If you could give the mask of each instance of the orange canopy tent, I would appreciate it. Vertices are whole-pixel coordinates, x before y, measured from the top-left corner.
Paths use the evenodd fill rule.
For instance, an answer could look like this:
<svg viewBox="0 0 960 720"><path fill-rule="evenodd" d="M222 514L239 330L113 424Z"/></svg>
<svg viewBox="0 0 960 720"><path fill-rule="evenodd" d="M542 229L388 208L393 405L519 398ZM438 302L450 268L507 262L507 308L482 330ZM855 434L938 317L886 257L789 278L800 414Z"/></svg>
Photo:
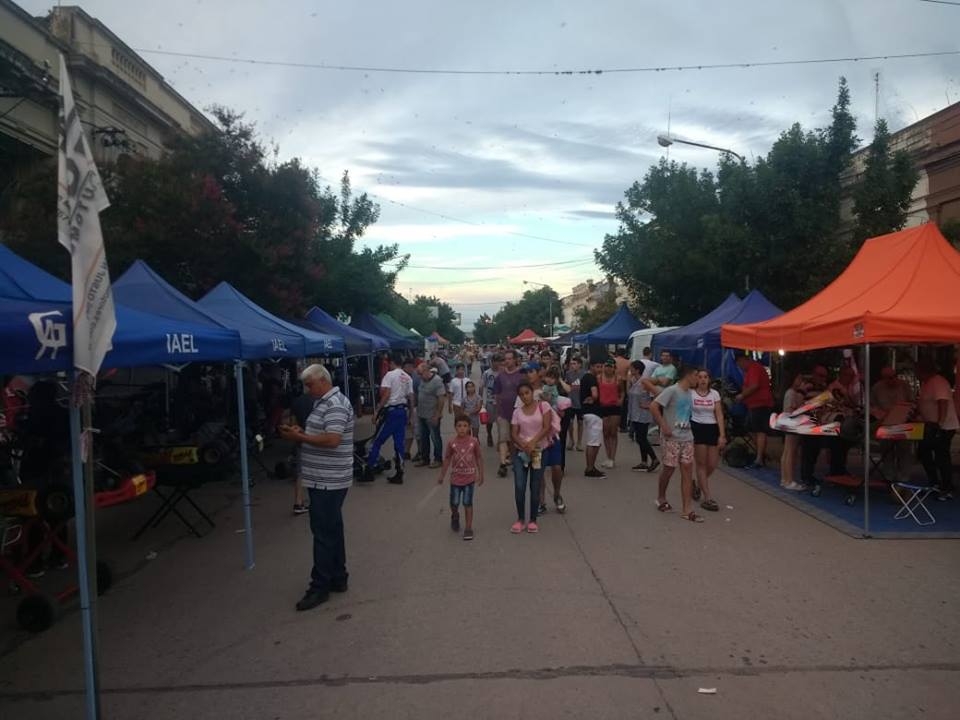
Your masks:
<svg viewBox="0 0 960 720"><path fill-rule="evenodd" d="M764 322L742 325L723 325L721 332L723 346L753 350L807 350L855 345L864 345L864 464L864 535L869 536L869 485L870 464L866 459L870 453L870 350L873 343L933 343L948 344L960 342L960 303L955 299L960 286L960 255L946 240L935 225L927 224L867 240L848 267L825 289L805 303L778 317Z"/></svg>
<svg viewBox="0 0 960 720"><path fill-rule="evenodd" d="M535 344L544 342L543 338L537 335L535 332L528 328L524 330L515 337L509 339L509 343L516 345Z"/></svg>
<svg viewBox="0 0 960 720"><path fill-rule="evenodd" d="M805 303L778 317L764 322L742 325L723 325L722 346L752 350L804 350L888 342L909 343L960 343L960 303L956 300L960 285L960 255L945 239L933 223L923 225L867 240L849 266L825 289Z"/></svg>

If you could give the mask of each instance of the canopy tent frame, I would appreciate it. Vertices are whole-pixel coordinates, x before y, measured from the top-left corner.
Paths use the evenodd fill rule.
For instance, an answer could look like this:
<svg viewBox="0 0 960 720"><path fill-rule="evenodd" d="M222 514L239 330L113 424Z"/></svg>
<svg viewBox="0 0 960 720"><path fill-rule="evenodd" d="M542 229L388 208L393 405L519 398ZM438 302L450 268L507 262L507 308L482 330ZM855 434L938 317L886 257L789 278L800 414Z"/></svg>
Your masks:
<svg viewBox="0 0 960 720"><path fill-rule="evenodd" d="M892 343L907 344L954 344L960 341L960 313L956 305L946 301L960 283L960 255L946 240L933 223L925 224L866 240L848 266L826 288L806 302L777 318L763 322L743 325L725 325L722 329L723 346L753 350L812 350L833 347L864 346L864 443L863 447L864 537L870 537L870 445L871 379L870 352L873 345Z"/></svg>

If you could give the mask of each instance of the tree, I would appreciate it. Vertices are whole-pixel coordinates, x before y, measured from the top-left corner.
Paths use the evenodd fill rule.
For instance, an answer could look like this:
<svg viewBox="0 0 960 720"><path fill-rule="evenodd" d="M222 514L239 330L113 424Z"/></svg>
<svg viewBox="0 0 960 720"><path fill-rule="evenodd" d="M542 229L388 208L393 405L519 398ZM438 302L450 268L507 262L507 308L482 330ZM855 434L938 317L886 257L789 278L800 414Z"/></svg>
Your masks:
<svg viewBox="0 0 960 720"><path fill-rule="evenodd" d="M685 324L707 313L731 292L743 293L757 287L783 308L795 306L819 290L842 269L854 252L852 244L838 241L840 177L856 144L854 120L849 111L849 90L841 77L830 127L808 132L797 123L781 134L766 156L758 158L752 165L722 156L716 174L665 160L649 170L642 181L633 183L615 210L621 225L616 234L607 236L595 259L603 270L626 284L643 315L662 324Z"/></svg>
<svg viewBox="0 0 960 720"><path fill-rule="evenodd" d="M960 217L942 222L940 226L941 231L945 238L958 250L960 250Z"/></svg>
<svg viewBox="0 0 960 720"><path fill-rule="evenodd" d="M859 243L866 239L902 229L906 222L913 191L919 176L908 153L903 150L891 153L889 132L885 120L881 119L876 122L874 137L867 154L862 179L853 192L854 210L857 220L853 236Z"/></svg>
<svg viewBox="0 0 960 720"><path fill-rule="evenodd" d="M489 323L482 323L479 319L475 325L474 335L478 342L495 343L516 335L526 328L543 335L548 332L551 310L558 311L561 306L558 294L551 287L548 286L526 291L518 302L508 302L491 318Z"/></svg>
<svg viewBox="0 0 960 720"><path fill-rule="evenodd" d="M344 173L337 193L321 184L318 174L295 159L282 163L272 162L251 125L243 123L242 116L222 108L213 109L220 131L195 137L183 136L173 139L168 153L158 160L127 158L101 169L112 206L101 216L111 273L116 277L135 259L143 259L187 295L197 298L224 279L261 305L280 314L298 315L315 303L331 313L388 310L393 302L393 285L407 261L395 245L357 248L367 227L378 221L379 209L366 194L353 195L348 174ZM68 254L50 251L55 234L56 168L52 163L43 165L6 195L0 226L3 239L17 252L61 277L69 277ZM390 271L383 270L384 263L394 263Z"/></svg>
<svg viewBox="0 0 960 720"><path fill-rule="evenodd" d="M424 336L437 332L452 343L459 344L463 342L465 336L458 326L457 321L458 316L451 306L434 296L427 296L417 295L411 304L403 296L396 295L392 313L395 318L403 325L415 329ZM433 318L431 308L437 308L437 316Z"/></svg>

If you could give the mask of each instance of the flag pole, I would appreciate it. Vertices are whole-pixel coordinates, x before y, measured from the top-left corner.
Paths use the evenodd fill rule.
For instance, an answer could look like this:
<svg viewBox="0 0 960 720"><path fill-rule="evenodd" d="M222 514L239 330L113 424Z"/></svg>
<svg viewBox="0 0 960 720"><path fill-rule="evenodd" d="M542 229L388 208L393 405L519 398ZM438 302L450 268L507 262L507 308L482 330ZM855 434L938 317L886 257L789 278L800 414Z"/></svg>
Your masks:
<svg viewBox="0 0 960 720"><path fill-rule="evenodd" d="M84 654L86 720L100 720L96 605L96 546L94 512L94 472L92 407L95 379L106 355L112 348L112 338L116 328L116 318L99 215L109 204L73 96L65 59L61 53L59 60L60 127L58 160L57 239L71 254L74 372L70 415L78 572Z"/></svg>
<svg viewBox="0 0 960 720"><path fill-rule="evenodd" d="M91 425L92 413L89 389L81 372L76 371L72 385L73 396L70 408L70 424L72 447L72 462L79 591L83 645L84 682L85 686L85 717L89 720L100 719L99 664L97 640L96 585L96 557L95 524L93 509L93 462Z"/></svg>

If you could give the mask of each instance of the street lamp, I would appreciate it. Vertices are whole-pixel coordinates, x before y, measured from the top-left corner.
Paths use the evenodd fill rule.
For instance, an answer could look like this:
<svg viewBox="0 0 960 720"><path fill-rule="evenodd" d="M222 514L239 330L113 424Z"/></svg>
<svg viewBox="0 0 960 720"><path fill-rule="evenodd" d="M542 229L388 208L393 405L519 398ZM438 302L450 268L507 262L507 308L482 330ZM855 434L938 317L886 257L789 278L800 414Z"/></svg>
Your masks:
<svg viewBox="0 0 960 720"><path fill-rule="evenodd" d="M685 140L668 135L661 134L657 136L657 143L662 147L668 147L675 143L679 143L718 151L722 153L731 155L737 158L742 162L745 162L745 158L741 155L729 149L703 143Z"/></svg>
<svg viewBox="0 0 960 720"><path fill-rule="evenodd" d="M552 303L552 294L548 293L549 310L548 331L551 338L553 335L553 326ZM545 288L550 288L550 286L548 285L532 281L524 280L523 285L536 285Z"/></svg>

